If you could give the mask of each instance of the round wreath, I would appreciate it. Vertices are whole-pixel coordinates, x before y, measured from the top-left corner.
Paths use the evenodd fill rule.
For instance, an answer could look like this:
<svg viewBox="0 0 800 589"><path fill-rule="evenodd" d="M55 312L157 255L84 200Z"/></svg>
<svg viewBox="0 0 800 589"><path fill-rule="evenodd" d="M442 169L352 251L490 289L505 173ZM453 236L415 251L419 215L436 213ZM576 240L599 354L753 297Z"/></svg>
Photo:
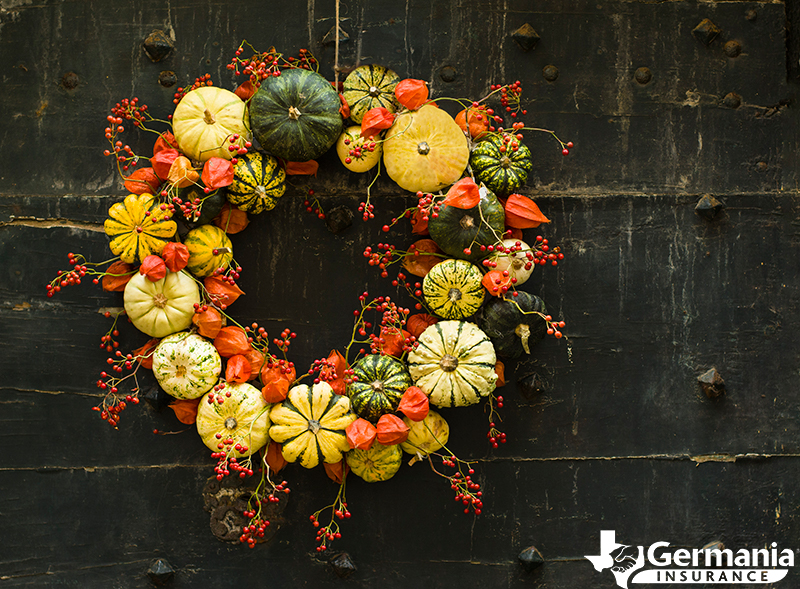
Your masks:
<svg viewBox="0 0 800 589"><path fill-rule="evenodd" d="M319 74L315 56L303 49L296 58L273 49L263 53L243 41L228 67L237 76L246 78L233 92L214 86L208 74L174 94L175 111L166 122L153 117L137 98L123 99L110 111L104 136L129 195L110 207L104 227L114 258L94 264L80 254L68 253L70 267L46 286L48 297L88 277L105 290L123 292L124 306L100 342L110 355L97 383L103 399L93 408L106 423L118 427L123 409L139 403L141 393L138 376L151 369L181 423L193 424L216 461L214 470L218 482L228 477L251 479L238 540L252 548L266 537L269 515L289 490L288 483L274 478L291 461L309 469L321 465L339 487L334 503L310 515L320 553L340 536L339 522L351 516L345 493L349 472L368 482L387 481L400 469L405 453L443 476L467 513L481 514L483 491L473 477L473 464L460 459L447 447L450 427L437 410L485 402L492 447L506 442L499 428L505 363L531 354L531 348L547 334L561 339L565 323L549 316L540 297L516 289L539 267L558 264L565 255L540 234L526 243L522 231L550 222L530 198L515 192L526 183L532 156L523 142L525 130L552 133L566 156L572 147L550 131L528 128L518 119L528 113L521 107L521 83L492 85L487 96L477 100L431 98L424 80L404 79L381 65L364 65L354 69L337 89ZM382 168L402 188L416 194L414 205L380 229L386 233L406 221L418 239L403 249L384 242L366 248L364 258L413 302L406 307L390 296L360 295L349 342L317 360L304 373L290 360L289 349L297 334L286 328L276 338L257 324L240 324L228 312L240 295L240 271L228 236L246 229L249 215L272 210L285 191L288 177L317 174L316 158L334 146L343 165L354 173L376 171L358 208L365 222L375 217L370 191ZM152 340L128 353L118 350L118 323L122 315ZM157 134L151 157L137 154L120 139L130 126ZM305 202L306 210L325 220L321 202L311 189ZM460 110L454 117L446 109L454 103Z"/></svg>

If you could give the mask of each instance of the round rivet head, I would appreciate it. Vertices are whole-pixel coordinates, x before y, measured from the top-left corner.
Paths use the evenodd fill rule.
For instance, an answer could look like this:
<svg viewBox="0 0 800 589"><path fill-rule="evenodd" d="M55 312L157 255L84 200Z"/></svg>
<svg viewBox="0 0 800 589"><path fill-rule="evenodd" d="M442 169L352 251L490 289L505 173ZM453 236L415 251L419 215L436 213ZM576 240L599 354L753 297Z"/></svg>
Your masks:
<svg viewBox="0 0 800 589"><path fill-rule="evenodd" d="M729 108L734 109L738 108L741 104L741 98L736 92L731 92L726 94L722 102L725 107Z"/></svg>
<svg viewBox="0 0 800 589"><path fill-rule="evenodd" d="M734 40L726 42L723 48L724 52L728 57L733 58L737 57L741 54L742 48L739 42Z"/></svg>
<svg viewBox="0 0 800 589"><path fill-rule="evenodd" d="M542 565L545 561L540 551L534 546L530 546L521 552L518 556L518 560L526 572L529 573Z"/></svg>
<svg viewBox="0 0 800 589"><path fill-rule="evenodd" d="M79 79L78 75L74 72L68 72L62 77L61 84L65 89L71 90L76 88L79 84Z"/></svg>
<svg viewBox="0 0 800 589"><path fill-rule="evenodd" d="M639 84L644 85L650 82L652 78L652 74L648 67L641 67L636 70L634 75L635 79Z"/></svg>
<svg viewBox="0 0 800 589"><path fill-rule="evenodd" d="M159 84L166 88L174 86L177 82L177 77L174 72L169 70L165 70L160 72L158 80Z"/></svg>
<svg viewBox="0 0 800 589"><path fill-rule="evenodd" d="M174 43L171 37L164 31L159 29L155 29L147 36L143 43L143 48L148 57L154 62L158 62L164 59L172 53L174 49Z"/></svg>
<svg viewBox="0 0 800 589"><path fill-rule="evenodd" d="M441 68L439 75L441 79L445 82L449 83L455 81L457 73L456 69L451 66L445 66Z"/></svg>
<svg viewBox="0 0 800 589"><path fill-rule="evenodd" d="M548 81L555 81L559 75L559 71L557 67L553 65L546 65L542 70L544 78Z"/></svg>
<svg viewBox="0 0 800 589"><path fill-rule="evenodd" d="M752 9L748 9L745 13L745 18L749 21L755 21L757 18L757 14L756 10Z"/></svg>

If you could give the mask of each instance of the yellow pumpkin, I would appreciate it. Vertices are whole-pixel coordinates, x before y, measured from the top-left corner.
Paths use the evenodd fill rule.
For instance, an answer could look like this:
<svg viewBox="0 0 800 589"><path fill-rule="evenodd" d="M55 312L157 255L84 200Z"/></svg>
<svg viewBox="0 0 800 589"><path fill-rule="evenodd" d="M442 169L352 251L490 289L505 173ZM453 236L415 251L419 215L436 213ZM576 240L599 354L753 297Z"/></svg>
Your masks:
<svg viewBox="0 0 800 589"><path fill-rule="evenodd" d="M349 397L336 395L329 384L323 381L310 387L303 384L291 388L285 400L273 406L270 416L272 423L269 433L272 440L282 444L283 458L289 462L299 462L304 468L312 468L318 465L321 460L330 464L339 462L350 448L347 439L345 429L357 418L350 410Z"/></svg>
<svg viewBox="0 0 800 589"><path fill-rule="evenodd" d="M408 111L397 116L393 124L386 133L383 151L383 158L387 173L401 188L414 192L435 192L456 182L461 177L467 166L469 159L469 149L467 139L464 133L448 113L432 105L425 105L415 111Z"/></svg>
<svg viewBox="0 0 800 589"><path fill-rule="evenodd" d="M186 269L196 276L201 278L209 276L218 268L226 268L233 258L233 253L231 241L223 230L214 225L206 224L191 230L187 235L184 242L189 252L189 260Z"/></svg>
<svg viewBox="0 0 800 589"><path fill-rule="evenodd" d="M174 236L177 228L176 222L170 219L164 220L171 215L160 208L151 194L144 193L140 195L131 194L126 197L123 202L112 205L109 210L109 217L104 224L104 231L111 238L110 249L115 255L119 255L122 261L132 264L142 260L147 256L152 254L159 255L168 241Z"/></svg>
<svg viewBox="0 0 800 589"><path fill-rule="evenodd" d="M354 473L366 482L379 482L387 480L393 477L401 466L403 453L398 445L383 445L375 441L369 449L354 449L349 452L346 457L347 464Z"/></svg>
<svg viewBox="0 0 800 589"><path fill-rule="evenodd" d="M361 136L361 127L357 125L347 128L339 138L336 144L336 151L343 165L349 170L358 173L363 173L373 168L379 162L382 152L382 147L380 142L376 142L374 138L366 139ZM375 145L371 152L368 146Z"/></svg>
<svg viewBox="0 0 800 589"><path fill-rule="evenodd" d="M228 150L230 145L243 146L248 139L250 133L245 110L245 103L233 92L214 86L204 86L191 91L182 98L175 109L172 120L173 132L180 151L194 160L206 161L212 157L231 159L237 152ZM238 139L231 144L230 140L235 135L239 135Z"/></svg>
<svg viewBox="0 0 800 589"><path fill-rule="evenodd" d="M151 337L161 338L176 332L184 330L191 326L196 304L200 302L199 288L194 280L183 272L168 272L164 278L155 282L150 281L146 276L136 272L125 286L123 299L126 313L135 327Z"/></svg>
<svg viewBox="0 0 800 589"><path fill-rule="evenodd" d="M268 432L270 426L269 411L271 405L264 400L260 390L247 383L225 383L221 390L212 390L203 397L198 406L196 425L199 434L206 446L216 452L229 450L231 455L239 458L251 455L265 445L269 439ZM240 451L236 449L236 445L241 445L244 449ZM232 440L232 444L225 445L225 440Z"/></svg>
<svg viewBox="0 0 800 589"><path fill-rule="evenodd" d="M404 416L403 421L410 427L408 439L400 445L404 452L414 455L426 455L430 453L435 452L445 446L449 438L449 425L440 414L431 409L422 421L413 421Z"/></svg>

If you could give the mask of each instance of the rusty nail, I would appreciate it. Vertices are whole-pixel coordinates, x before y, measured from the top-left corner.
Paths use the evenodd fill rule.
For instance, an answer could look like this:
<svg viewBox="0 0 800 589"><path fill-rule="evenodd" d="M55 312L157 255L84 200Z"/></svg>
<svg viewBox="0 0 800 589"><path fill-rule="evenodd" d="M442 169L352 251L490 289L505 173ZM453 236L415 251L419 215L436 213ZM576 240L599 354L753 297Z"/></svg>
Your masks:
<svg viewBox="0 0 800 589"><path fill-rule="evenodd" d="M336 30L337 28L335 24L325 35L322 40L322 44L328 46L335 45L336 41ZM339 39L339 43L347 42L350 38L349 34L346 32L339 25L338 29Z"/></svg>
<svg viewBox="0 0 800 589"><path fill-rule="evenodd" d="M341 578L347 578L357 571L357 567L348 553L343 552L336 555L331 559L330 563L337 576Z"/></svg>
<svg viewBox="0 0 800 589"><path fill-rule="evenodd" d="M163 30L155 29L147 36L143 43L143 48L150 59L154 62L159 62L168 56L174 49L174 43L170 36L166 34Z"/></svg>
<svg viewBox="0 0 800 589"><path fill-rule="evenodd" d="M708 45L718 36L721 31L710 19L705 18L694 28L692 32L695 37L706 45Z"/></svg>
<svg viewBox="0 0 800 589"><path fill-rule="evenodd" d="M164 559L157 559L151 566L147 572L148 576L155 585L160 586L166 585L172 580L175 571L169 563Z"/></svg>
<svg viewBox="0 0 800 589"><path fill-rule="evenodd" d="M723 380L716 368L712 368L707 371L698 377L698 382L702 390L708 398L716 399L726 394L724 380Z"/></svg>
<svg viewBox="0 0 800 589"><path fill-rule="evenodd" d="M650 82L652 78L652 74L648 67L639 67L635 72L635 79L639 84L644 85Z"/></svg>
<svg viewBox="0 0 800 589"><path fill-rule="evenodd" d="M543 557L539 550L534 546L530 546L521 552L518 556L518 560L525 570L525 571L529 573L540 566L545 562Z"/></svg>
<svg viewBox="0 0 800 589"><path fill-rule="evenodd" d="M174 86L177 82L177 77L174 72L169 70L165 70L160 72L158 80L160 85L167 88Z"/></svg>
<svg viewBox="0 0 800 589"><path fill-rule="evenodd" d="M756 10L752 9L748 9L745 13L745 18L749 21L755 21L757 18L757 14Z"/></svg>
<svg viewBox="0 0 800 589"><path fill-rule="evenodd" d="M695 208L695 212L707 220L712 220L724 207L723 203L722 203L710 194L704 194L698 202Z"/></svg>
<svg viewBox="0 0 800 589"><path fill-rule="evenodd" d="M540 39L540 37L530 24L525 23L510 35L512 38L525 52L535 48L536 45Z"/></svg>
<svg viewBox="0 0 800 589"><path fill-rule="evenodd" d="M553 65L546 65L543 69L543 75L546 80L551 82L556 80L559 75L559 71L557 67Z"/></svg>
<svg viewBox="0 0 800 589"><path fill-rule="evenodd" d="M76 88L79 83L79 79L78 75L74 72L68 72L62 77L61 84L65 89L71 90Z"/></svg>
<svg viewBox="0 0 800 589"><path fill-rule="evenodd" d="M455 80L457 73L456 69L451 66L443 66L440 71L440 78L445 82L452 82Z"/></svg>
<svg viewBox="0 0 800 589"><path fill-rule="evenodd" d="M726 42L723 48L724 53L729 57L734 58L740 55L742 50L741 44L738 41L733 40Z"/></svg>
<svg viewBox="0 0 800 589"><path fill-rule="evenodd" d="M723 99L723 105L728 108L737 109L741 104L741 96L734 92L728 92Z"/></svg>

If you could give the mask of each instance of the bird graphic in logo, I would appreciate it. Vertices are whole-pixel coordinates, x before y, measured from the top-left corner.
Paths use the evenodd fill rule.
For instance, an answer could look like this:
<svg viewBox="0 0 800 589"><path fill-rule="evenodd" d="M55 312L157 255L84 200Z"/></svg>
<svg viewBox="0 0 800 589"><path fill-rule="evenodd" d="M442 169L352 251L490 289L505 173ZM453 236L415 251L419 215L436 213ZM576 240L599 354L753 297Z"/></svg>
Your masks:
<svg viewBox="0 0 800 589"><path fill-rule="evenodd" d="M592 563L597 571L602 571L609 568L614 576L618 586L624 589L628 589L628 580L633 574L644 566L644 548L640 546L632 546L615 543L615 530L602 530L600 534L600 555L584 555Z"/></svg>

